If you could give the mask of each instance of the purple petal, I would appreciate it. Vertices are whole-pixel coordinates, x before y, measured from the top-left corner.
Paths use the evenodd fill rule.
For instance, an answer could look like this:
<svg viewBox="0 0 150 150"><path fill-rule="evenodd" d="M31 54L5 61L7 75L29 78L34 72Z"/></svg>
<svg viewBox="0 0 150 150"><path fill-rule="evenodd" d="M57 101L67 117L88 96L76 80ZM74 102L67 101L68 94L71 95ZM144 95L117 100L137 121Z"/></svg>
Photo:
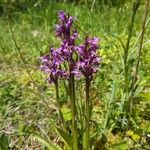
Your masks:
<svg viewBox="0 0 150 150"><path fill-rule="evenodd" d="M65 21L66 19L66 15L64 11L60 10L58 14L58 18L59 17L61 21Z"/></svg>

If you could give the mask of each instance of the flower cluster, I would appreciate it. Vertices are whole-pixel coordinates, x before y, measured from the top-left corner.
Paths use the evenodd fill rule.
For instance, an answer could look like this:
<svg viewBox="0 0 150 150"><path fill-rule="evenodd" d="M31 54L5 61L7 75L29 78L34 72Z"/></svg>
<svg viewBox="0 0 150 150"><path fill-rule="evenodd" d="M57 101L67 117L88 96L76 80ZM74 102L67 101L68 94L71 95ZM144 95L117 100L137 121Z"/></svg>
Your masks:
<svg viewBox="0 0 150 150"><path fill-rule="evenodd" d="M74 17L70 16L70 15L65 13L62 11L60 11L58 15L59 17L60 24L56 25L56 35L62 39L63 40L68 40L70 37L71 33L71 29L74 19L75 21Z"/></svg>
<svg viewBox="0 0 150 150"><path fill-rule="evenodd" d="M77 46L77 49L79 53L79 58L78 67L80 71L81 71L84 76L92 76L98 69L100 62L100 57L97 56L96 52L99 48L98 44L99 44L100 39L95 37L93 38L86 37L84 45Z"/></svg>
<svg viewBox="0 0 150 150"><path fill-rule="evenodd" d="M84 44L80 45L76 45L76 43L75 43L79 36L76 29L74 28L73 27L73 23L76 19L68 14L67 14L62 11L60 11L58 15L59 17L59 23L56 27L56 36L61 39L61 44L59 48L50 48L50 52L46 55L41 58L42 66L40 67L42 71L43 71L49 75L48 80L51 84L51 82L55 83L59 77L60 78L69 79L69 76L72 74L79 78L83 75L86 76L92 76L98 69L98 67L100 63L100 59L97 55L96 52L99 48L98 46L100 39L95 37L93 38L86 37L85 40ZM75 54L76 58L75 60L74 56ZM67 65L69 66L67 67L63 67Z"/></svg>
<svg viewBox="0 0 150 150"><path fill-rule="evenodd" d="M57 49L55 52L53 48L51 48L50 51L50 53L42 57L41 56L41 60L42 66L40 66L40 69L47 74L48 74L47 82L48 81L50 83L56 83L58 78L61 77L59 78L63 78L65 79L69 77L68 73L65 70L61 69L61 65L63 61L59 54L57 54Z"/></svg>
<svg viewBox="0 0 150 150"><path fill-rule="evenodd" d="M72 26L75 19L74 17L70 16L70 15L65 13L62 11L60 11L58 15L60 20L60 22L57 26L56 24L56 36L60 38L61 40L61 47L58 49L59 53L64 60L69 61L73 61L72 58L72 56L75 50L74 48L75 44L75 40L78 38L78 34L76 30L74 30Z"/></svg>

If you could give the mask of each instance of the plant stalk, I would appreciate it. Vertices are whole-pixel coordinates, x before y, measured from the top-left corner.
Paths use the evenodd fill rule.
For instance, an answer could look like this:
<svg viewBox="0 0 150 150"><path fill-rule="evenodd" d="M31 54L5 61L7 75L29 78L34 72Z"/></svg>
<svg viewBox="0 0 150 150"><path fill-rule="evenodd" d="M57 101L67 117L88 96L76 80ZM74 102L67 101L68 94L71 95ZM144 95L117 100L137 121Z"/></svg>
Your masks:
<svg viewBox="0 0 150 150"><path fill-rule="evenodd" d="M62 122L64 129L65 127L65 123L61 110L61 106L60 102L59 91L58 80L56 80L55 84L56 96L57 104L59 111L60 118L61 120L61 124Z"/></svg>
<svg viewBox="0 0 150 150"><path fill-rule="evenodd" d="M90 150L90 104L89 93L90 83L90 79L88 75L85 80L85 89L86 95L85 110L85 137L83 145L83 149L86 150Z"/></svg>
<svg viewBox="0 0 150 150"><path fill-rule="evenodd" d="M136 12L135 10L132 15L131 23L130 24L129 28L129 32L127 41L126 46L124 50L124 65L125 79L125 91L127 95L129 92L129 85L128 72L128 68L129 70L128 65L128 57L130 45L130 43L132 36L134 24Z"/></svg>
<svg viewBox="0 0 150 150"><path fill-rule="evenodd" d="M138 50L138 54L136 67L132 83L132 88L130 100L130 113L132 113L132 98L136 89L136 86L137 78L139 70L140 64L142 53L142 49L144 37L145 32L146 28L145 26L146 24L148 13L150 4L150 0L147 0L146 4L145 5L145 11L142 27L142 29L140 41L140 45Z"/></svg>
<svg viewBox="0 0 150 150"><path fill-rule="evenodd" d="M129 89L130 91L129 86L129 69L128 58L130 46L130 42L132 37L134 25L135 19L136 14L138 9L140 5L140 0L136 0L136 1L133 5L133 12L130 25L129 26L129 32L127 41L126 45L124 49L124 70L125 86L125 96L126 94L125 98L127 101L128 106L126 110L127 110L127 114L129 114L126 116L130 117L131 115L129 110L130 106L129 93L130 93Z"/></svg>
<svg viewBox="0 0 150 150"><path fill-rule="evenodd" d="M78 136L77 121L77 113L76 109L75 96L75 88L74 75L70 75L69 83L70 91L70 100L71 104L72 118L72 127L73 141L73 150L78 150Z"/></svg>

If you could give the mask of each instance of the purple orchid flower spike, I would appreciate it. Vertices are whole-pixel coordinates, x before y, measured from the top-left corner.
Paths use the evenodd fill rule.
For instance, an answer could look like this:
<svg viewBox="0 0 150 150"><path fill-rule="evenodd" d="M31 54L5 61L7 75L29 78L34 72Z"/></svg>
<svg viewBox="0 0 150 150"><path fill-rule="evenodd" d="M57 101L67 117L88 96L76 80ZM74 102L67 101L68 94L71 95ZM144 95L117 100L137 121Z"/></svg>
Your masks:
<svg viewBox="0 0 150 150"><path fill-rule="evenodd" d="M93 38L86 37L85 40L84 44L77 46L76 45L76 41L79 36L76 30L72 26L75 19L75 18L66 13L62 11L61 10L58 14L58 16L60 21L58 25L56 25L56 36L58 36L61 40L61 44L59 48L51 48L49 54L44 56L41 61L42 63L41 70L45 72L46 73L50 73L51 75L49 78L53 76L53 79L58 78L68 78L68 74L72 74L76 76L78 78L80 78L82 73L85 76L91 76L94 74L93 73L97 72L99 64L100 64L100 59L97 55L96 52L99 48L98 43L99 45L100 39L96 37L91 37ZM68 64L68 65L70 69L68 70L63 70L61 69L63 64ZM78 59L74 59L74 55L76 55ZM71 71L70 72L70 73L67 72Z"/></svg>
<svg viewBox="0 0 150 150"><path fill-rule="evenodd" d="M55 31L56 29L56 36L62 39L63 40L69 40L70 37L72 33L71 34L72 30L71 32L72 25L75 19L74 17L70 16L70 15L65 13L62 11L61 10L58 14L60 21L61 22L57 25L56 26Z"/></svg>
<svg viewBox="0 0 150 150"><path fill-rule="evenodd" d="M64 60L63 59L60 55L59 53L59 49L57 49L51 48L50 51L50 53L42 57L41 56L41 60L42 66L41 64L40 68L44 73L48 74L47 82L48 81L50 83L56 83L59 78L68 79L68 75L67 71L61 69L61 64L62 64Z"/></svg>
<svg viewBox="0 0 150 150"><path fill-rule="evenodd" d="M85 44L83 45L77 46L76 48L79 54L79 57L80 61L78 63L78 67L80 71L81 71L84 76L92 76L94 72L95 73L96 73L99 67L101 58L97 56L96 52L99 48L98 44L99 44L100 39L95 37L93 38L88 38L88 36L85 40Z"/></svg>

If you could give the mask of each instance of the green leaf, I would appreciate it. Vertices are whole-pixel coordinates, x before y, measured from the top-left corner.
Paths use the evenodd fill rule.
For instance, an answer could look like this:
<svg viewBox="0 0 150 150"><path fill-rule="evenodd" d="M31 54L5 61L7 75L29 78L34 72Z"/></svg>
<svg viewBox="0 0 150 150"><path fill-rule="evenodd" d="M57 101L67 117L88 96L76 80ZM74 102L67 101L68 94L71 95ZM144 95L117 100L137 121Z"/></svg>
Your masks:
<svg viewBox="0 0 150 150"><path fill-rule="evenodd" d="M9 146L9 142L8 138L5 134L1 134L0 137L0 150L9 150L10 149Z"/></svg>
<svg viewBox="0 0 150 150"><path fill-rule="evenodd" d="M132 137L133 140L137 142L140 140L140 136L137 134L133 134Z"/></svg>
<svg viewBox="0 0 150 150"><path fill-rule="evenodd" d="M147 127L145 131L148 133L150 132L150 127Z"/></svg>
<svg viewBox="0 0 150 150"><path fill-rule="evenodd" d="M63 116L65 121L70 121L72 118L71 114L71 110L65 106L64 105L61 109Z"/></svg>
<svg viewBox="0 0 150 150"><path fill-rule="evenodd" d="M128 149L128 145L126 141L124 141L110 145L110 150L127 150Z"/></svg>
<svg viewBox="0 0 150 150"><path fill-rule="evenodd" d="M58 128L56 128L56 131L62 139L66 145L72 147L73 143L73 137L64 131Z"/></svg>
<svg viewBox="0 0 150 150"><path fill-rule="evenodd" d="M32 136L36 139L46 147L49 149L47 150L62 150L60 147L56 146L53 142L45 140L45 139L36 134L32 134Z"/></svg>
<svg viewBox="0 0 150 150"><path fill-rule="evenodd" d="M142 97L149 105L150 103L150 93L143 93L139 95Z"/></svg>

